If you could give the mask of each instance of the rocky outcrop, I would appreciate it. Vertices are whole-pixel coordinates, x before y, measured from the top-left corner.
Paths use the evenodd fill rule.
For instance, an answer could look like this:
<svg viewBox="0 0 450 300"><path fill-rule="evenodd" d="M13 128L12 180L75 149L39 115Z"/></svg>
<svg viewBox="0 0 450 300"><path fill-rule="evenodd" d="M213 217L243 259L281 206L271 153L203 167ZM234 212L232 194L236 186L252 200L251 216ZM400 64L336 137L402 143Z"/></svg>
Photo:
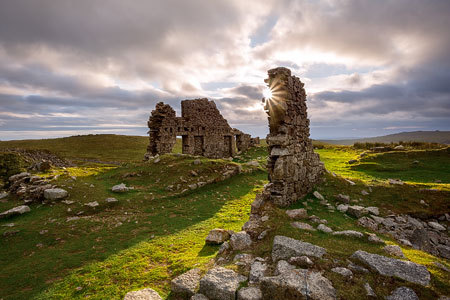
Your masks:
<svg viewBox="0 0 450 300"><path fill-rule="evenodd" d="M196 268L185 273L180 275L171 281L171 290L175 297L183 299L188 299L194 295L198 288L201 275L200 269Z"/></svg>
<svg viewBox="0 0 450 300"><path fill-rule="evenodd" d="M211 299L218 300L235 300L236 294L237 289L239 288L239 284L247 279L243 276L231 270L221 267L217 267L208 271L204 277L200 281L200 293Z"/></svg>
<svg viewBox="0 0 450 300"><path fill-rule="evenodd" d="M409 261L404 261L366 252L364 251L358 250L350 257L368 266L372 270L384 276L395 277L414 283L426 286L429 284L431 277L426 267Z"/></svg>
<svg viewBox="0 0 450 300"><path fill-rule="evenodd" d="M406 287L399 287L393 291L391 295L386 297L386 300L419 300L419 299L415 292L411 289Z"/></svg>

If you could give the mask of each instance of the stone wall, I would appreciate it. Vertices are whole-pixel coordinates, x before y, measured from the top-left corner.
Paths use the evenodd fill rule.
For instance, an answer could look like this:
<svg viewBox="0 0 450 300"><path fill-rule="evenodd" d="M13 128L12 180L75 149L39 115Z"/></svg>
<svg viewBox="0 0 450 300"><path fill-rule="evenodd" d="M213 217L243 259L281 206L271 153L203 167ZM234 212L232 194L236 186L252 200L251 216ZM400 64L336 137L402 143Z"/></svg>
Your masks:
<svg viewBox="0 0 450 300"><path fill-rule="evenodd" d="M153 156L172 152L177 136L182 136L182 153L203 156L210 158L225 158L234 156L237 151L246 151L251 144L251 136L236 129L232 129L225 118L221 115L214 102L204 98L203 99L185 100L181 102L182 117L176 117L175 111L168 105L161 102L157 104L148 121L150 141L147 151L147 156ZM235 143L237 138L238 144Z"/></svg>
<svg viewBox="0 0 450 300"><path fill-rule="evenodd" d="M309 137L309 121L307 117L306 96L303 83L297 77L292 76L289 69L280 67L268 71L269 76L265 81L272 92L272 97L265 100L265 109L268 114L270 132L267 139L269 154L268 163L269 183L266 188L265 193L273 203L279 206L288 206L307 194L319 180L324 170L324 166L320 161L318 154L314 153L312 143Z"/></svg>

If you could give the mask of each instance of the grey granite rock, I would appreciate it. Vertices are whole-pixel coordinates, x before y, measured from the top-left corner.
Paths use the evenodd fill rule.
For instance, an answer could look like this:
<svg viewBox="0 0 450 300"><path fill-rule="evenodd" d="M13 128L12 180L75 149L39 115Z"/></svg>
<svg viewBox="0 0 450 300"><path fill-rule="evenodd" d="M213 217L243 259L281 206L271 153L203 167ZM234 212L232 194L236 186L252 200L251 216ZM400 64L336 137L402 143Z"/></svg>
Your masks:
<svg viewBox="0 0 450 300"><path fill-rule="evenodd" d="M130 292L125 295L124 300L162 300L162 299L157 292L152 289L148 288L140 290Z"/></svg>
<svg viewBox="0 0 450 300"><path fill-rule="evenodd" d="M251 246L252 242L250 235L247 232L243 231L239 231L241 232L237 232L232 235L229 242L233 250L243 250L248 248Z"/></svg>
<svg viewBox="0 0 450 300"><path fill-rule="evenodd" d="M262 298L262 294L261 290L257 287L245 287L247 288L243 288L238 291L237 300L261 300Z"/></svg>
<svg viewBox="0 0 450 300"><path fill-rule="evenodd" d="M309 243L297 240L288 237L282 236L275 236L273 244L272 253L272 260L275 262L282 259L285 260L289 260L289 258L296 256L304 256L302 255L312 256L320 258L326 253L326 250L323 248Z"/></svg>
<svg viewBox="0 0 450 300"><path fill-rule="evenodd" d="M209 244L221 244L226 241L230 238L230 235L228 231L223 229L217 229L217 228L211 230L205 240L206 243Z"/></svg>
<svg viewBox="0 0 450 300"><path fill-rule="evenodd" d="M425 286L429 284L431 278L430 274L425 266L421 265L408 261L404 261L366 252L361 250L359 250L352 254L352 258L368 266L371 270L375 271L384 276L397 277L404 280L414 283L420 284Z"/></svg>
<svg viewBox="0 0 450 300"><path fill-rule="evenodd" d="M30 207L26 205L20 205L22 206L15 207L4 212L0 213L0 219L5 218L16 215L20 215L31 211Z"/></svg>
<svg viewBox="0 0 450 300"><path fill-rule="evenodd" d="M353 275L352 271L346 268L342 267L334 267L336 268L332 268L331 271L341 275L345 277L352 277Z"/></svg>
<svg viewBox="0 0 450 300"><path fill-rule="evenodd" d="M171 290L173 294L179 297L189 298L193 296L198 288L201 275L200 269L197 268L189 270L189 271L178 276L171 281Z"/></svg>
<svg viewBox="0 0 450 300"><path fill-rule="evenodd" d="M68 196L68 192L66 190L59 188L51 188L53 189L48 189L44 190L44 198L48 200L54 201L55 200L60 200L65 198Z"/></svg>
<svg viewBox="0 0 450 300"><path fill-rule="evenodd" d="M406 287L399 287L393 291L391 295L386 297L386 300L419 300L419 299L415 292L411 289Z"/></svg>
<svg viewBox="0 0 450 300"><path fill-rule="evenodd" d="M247 279L243 276L238 274L232 270L221 267L217 267L208 271L204 277L200 281L200 293L211 299L218 300L235 300L236 296L236 292L239 287L240 283L245 281Z"/></svg>

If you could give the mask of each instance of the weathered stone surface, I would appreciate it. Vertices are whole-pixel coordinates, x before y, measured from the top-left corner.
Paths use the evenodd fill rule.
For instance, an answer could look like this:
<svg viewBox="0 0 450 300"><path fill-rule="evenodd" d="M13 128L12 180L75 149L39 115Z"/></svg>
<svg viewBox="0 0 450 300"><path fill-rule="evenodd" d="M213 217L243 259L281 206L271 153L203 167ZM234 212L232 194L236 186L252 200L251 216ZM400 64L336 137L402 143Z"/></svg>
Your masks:
<svg viewBox="0 0 450 300"><path fill-rule="evenodd" d="M369 234L368 239L369 242L376 244L385 244L385 241L380 238L375 234Z"/></svg>
<svg viewBox="0 0 450 300"><path fill-rule="evenodd" d="M267 265L264 261L256 260L252 263L249 275L249 282L252 283L258 283L262 277L264 277L267 270Z"/></svg>
<svg viewBox="0 0 450 300"><path fill-rule="evenodd" d="M318 191L314 191L313 195L319 200L320 200L324 201L325 199Z"/></svg>
<svg viewBox="0 0 450 300"><path fill-rule="evenodd" d="M445 227L437 222L428 222L428 225L432 228L439 231L445 231L446 229Z"/></svg>
<svg viewBox="0 0 450 300"><path fill-rule="evenodd" d="M221 229L217 229L217 228L211 230L206 238L205 242L208 244L221 244L226 241L230 238L230 234L227 230Z"/></svg>
<svg viewBox="0 0 450 300"><path fill-rule="evenodd" d="M31 211L30 207L26 205L20 205L22 206L15 207L4 212L0 213L0 219L10 217L16 215L20 215L25 213Z"/></svg>
<svg viewBox="0 0 450 300"><path fill-rule="evenodd" d="M245 276L240 275L233 271L222 267L217 267L208 271L204 277L200 281L200 293L211 299L218 300L235 300L236 296L236 292L238 288L240 283L246 280Z"/></svg>
<svg viewBox="0 0 450 300"><path fill-rule="evenodd" d="M355 259L364 264L374 271L375 271L384 276L397 277L405 280L411 282L423 285L428 285L430 281L430 274L425 266L421 265L408 261L404 261L366 252L365 251L357 250L351 257Z"/></svg>
<svg viewBox="0 0 450 300"><path fill-rule="evenodd" d="M318 230L325 233L331 233L334 231L331 228L323 224L319 224L317 228L317 230Z"/></svg>
<svg viewBox="0 0 450 300"><path fill-rule="evenodd" d="M243 250L248 248L251 246L252 242L250 235L247 232L243 231L239 231L241 232L237 232L232 235L229 242L233 250Z"/></svg>
<svg viewBox="0 0 450 300"><path fill-rule="evenodd" d="M275 236L273 244L272 253L272 260L275 262L279 260L289 260L289 258L296 256L301 256L305 255L308 256L312 256L321 258L326 252L324 248L305 242L293 239L288 237L282 236Z"/></svg>
<svg viewBox="0 0 450 300"><path fill-rule="evenodd" d="M337 210L343 213L347 212L349 205L345 204L341 204L337 206Z"/></svg>
<svg viewBox="0 0 450 300"><path fill-rule="evenodd" d="M316 229L312 226L309 224L301 222L292 222L291 225L293 227L302 230L316 231Z"/></svg>
<svg viewBox="0 0 450 300"><path fill-rule="evenodd" d="M209 300L205 295L201 294L197 294L193 295L190 299L191 300Z"/></svg>
<svg viewBox="0 0 450 300"><path fill-rule="evenodd" d="M239 290L238 293L237 300L261 300L262 298L262 293L260 289L256 287L247 287Z"/></svg>
<svg viewBox="0 0 450 300"><path fill-rule="evenodd" d="M343 202L348 204L349 202L350 204L350 196L341 194L339 194L335 197L339 200Z"/></svg>
<svg viewBox="0 0 450 300"><path fill-rule="evenodd" d="M178 276L171 281L171 289L172 293L178 297L188 298L193 296L198 288L201 275L200 269L196 268L190 270L187 272Z"/></svg>
<svg viewBox="0 0 450 300"><path fill-rule="evenodd" d="M362 226L369 229L376 231L378 228L378 224L374 219L364 216L358 219L358 225Z"/></svg>
<svg viewBox="0 0 450 300"><path fill-rule="evenodd" d="M129 191L129 188L123 183L121 183L121 184L113 186L111 189L112 192L121 193L123 193Z"/></svg>
<svg viewBox="0 0 450 300"><path fill-rule="evenodd" d="M332 268L331 271L341 275L345 277L352 277L353 275L352 271L346 268L342 267L334 267L336 268Z"/></svg>
<svg viewBox="0 0 450 300"><path fill-rule="evenodd" d="M140 290L130 292L125 295L124 300L162 300L162 299L157 292L152 289L148 288Z"/></svg>
<svg viewBox="0 0 450 300"><path fill-rule="evenodd" d="M276 265L275 272L274 270L274 275L278 275L287 271L295 269L295 266L290 264L286 261L284 260L279 260Z"/></svg>
<svg viewBox="0 0 450 300"><path fill-rule="evenodd" d="M366 207L366 209L368 212L370 214L378 216L379 214L379 208L377 207Z"/></svg>
<svg viewBox="0 0 450 300"><path fill-rule="evenodd" d="M283 273L277 276L271 277L264 277L261 281L262 299L265 300L275 300L273 299L282 300L303 299L322 300L332 300L336 299L336 291L329 280L320 274L322 273L300 269L295 269ZM308 289L304 288L308 285Z"/></svg>
<svg viewBox="0 0 450 300"><path fill-rule="evenodd" d="M404 255L401 248L399 246L395 245L388 245L383 248L383 249L386 253L392 256L402 257L403 259Z"/></svg>
<svg viewBox="0 0 450 300"><path fill-rule="evenodd" d="M363 233L351 230L346 230L344 231L336 231L332 233L333 235L340 236L344 236L357 238L361 238L365 235Z"/></svg>
<svg viewBox="0 0 450 300"><path fill-rule="evenodd" d="M412 289L405 287L399 287L393 291L391 295L386 297L386 300L419 300L418 296L417 295Z"/></svg>
<svg viewBox="0 0 450 300"><path fill-rule="evenodd" d="M292 219L296 219L294 220L300 219L304 219L308 218L308 215L306 209L300 208L302 209L298 209L286 210L286 214Z"/></svg>
<svg viewBox="0 0 450 300"><path fill-rule="evenodd" d="M367 214L367 209L361 206L355 205L353 205L348 207L347 214L351 215L355 217L359 218L366 214Z"/></svg>
<svg viewBox="0 0 450 300"><path fill-rule="evenodd" d="M66 190L59 188L53 188L51 189L45 189L44 192L44 198L51 201L60 200L65 198L68 196L68 192Z"/></svg>

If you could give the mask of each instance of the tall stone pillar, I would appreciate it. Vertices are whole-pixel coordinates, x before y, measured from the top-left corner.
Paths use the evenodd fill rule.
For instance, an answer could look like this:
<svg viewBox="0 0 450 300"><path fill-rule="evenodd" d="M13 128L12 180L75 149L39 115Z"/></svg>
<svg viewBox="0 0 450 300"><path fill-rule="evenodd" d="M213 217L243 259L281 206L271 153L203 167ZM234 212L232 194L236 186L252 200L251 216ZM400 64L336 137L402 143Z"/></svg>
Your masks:
<svg viewBox="0 0 450 300"><path fill-rule="evenodd" d="M288 206L307 194L319 180L324 170L324 166L320 161L318 154L314 153L312 143L309 137L309 121L307 117L306 96L303 83L296 77L291 75L291 71L283 67L268 70L268 77L265 81L273 94L269 99L263 99L265 103L265 109L268 115L270 131L267 140L269 153L268 164L269 180L270 182L265 191L271 201L278 206Z"/></svg>

